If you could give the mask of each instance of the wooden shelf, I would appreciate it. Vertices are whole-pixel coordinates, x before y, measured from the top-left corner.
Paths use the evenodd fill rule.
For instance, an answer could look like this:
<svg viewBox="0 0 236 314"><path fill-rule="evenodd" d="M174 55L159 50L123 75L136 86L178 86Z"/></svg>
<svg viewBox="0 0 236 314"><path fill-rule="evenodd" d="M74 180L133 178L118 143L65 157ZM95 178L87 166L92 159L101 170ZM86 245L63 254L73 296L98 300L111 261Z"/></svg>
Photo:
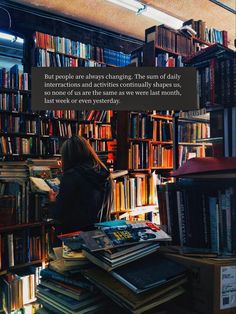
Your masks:
<svg viewBox="0 0 236 314"><path fill-rule="evenodd" d="M173 141L151 141L151 144L154 145L173 145Z"/></svg>
<svg viewBox="0 0 236 314"><path fill-rule="evenodd" d="M153 140L150 138L128 138L128 141L138 141L149 142Z"/></svg>
<svg viewBox="0 0 236 314"><path fill-rule="evenodd" d="M178 145L187 146L200 146L205 145L210 146L213 144L209 143L199 143L201 142L197 143L199 142L194 143L188 142L179 142Z"/></svg>
<svg viewBox="0 0 236 314"><path fill-rule="evenodd" d="M108 122L97 121L95 120L96 121L92 120L77 120L78 124L100 124L104 125L102 124L106 125L110 125L112 123Z"/></svg>
<svg viewBox="0 0 236 314"><path fill-rule="evenodd" d="M173 170L173 167L151 167L151 170Z"/></svg>
<svg viewBox="0 0 236 314"><path fill-rule="evenodd" d="M8 272L13 270L26 267L39 264L42 264L43 260L41 258L40 260L36 260L31 262L21 264L10 267L6 270L7 269L1 270L0 271L0 276L6 275Z"/></svg>
<svg viewBox="0 0 236 314"><path fill-rule="evenodd" d="M44 221L42 222L27 223L21 224L10 225L8 226L0 227L0 233L9 231L22 229L29 228L34 228L41 227L43 225L50 225L56 223L53 221L47 221L49 222Z"/></svg>
<svg viewBox="0 0 236 314"><path fill-rule="evenodd" d="M0 93L7 93L12 94L12 93L16 94L20 93L21 94L25 94L30 95L31 93L31 91L29 90L22 90L14 89L10 88L0 87Z"/></svg>
<svg viewBox="0 0 236 314"><path fill-rule="evenodd" d="M148 172L152 169L148 168L143 168L145 169L130 169L127 171L132 172Z"/></svg>
<svg viewBox="0 0 236 314"><path fill-rule="evenodd" d="M131 212L131 209L126 209L128 210L122 210L112 211L111 214L116 214L123 213L127 213Z"/></svg>
<svg viewBox="0 0 236 314"><path fill-rule="evenodd" d="M175 56L188 56L187 54L179 53L172 50L171 49L162 47L156 44L155 47L157 50L160 50L171 54Z"/></svg>
<svg viewBox="0 0 236 314"><path fill-rule="evenodd" d="M12 270L21 268L31 266L36 264L40 264L44 261L41 259L39 260L37 260L29 262L22 264L16 265L12 267L9 267L9 270Z"/></svg>
<svg viewBox="0 0 236 314"><path fill-rule="evenodd" d="M200 139L199 138L199 142L205 142L218 141L222 141L223 139L223 137L210 137L212 138ZM198 142L198 139L197 140Z"/></svg>
<svg viewBox="0 0 236 314"><path fill-rule="evenodd" d="M19 132L21 133L17 132L0 132L0 136L11 136L18 137L16 136L23 137L38 137L38 135L34 133L23 133Z"/></svg>
<svg viewBox="0 0 236 314"><path fill-rule="evenodd" d="M38 117L38 114L36 113L30 112L16 111L4 110L0 110L0 114L8 114L21 115L25 115L29 116Z"/></svg>
<svg viewBox="0 0 236 314"><path fill-rule="evenodd" d="M80 122L76 119L72 119L66 118L55 117L43 116L39 115L39 118L42 120L51 120L60 121L71 122L75 122L73 123Z"/></svg>
<svg viewBox="0 0 236 314"><path fill-rule="evenodd" d="M214 44L215 43L211 43L206 41L194 36L192 36L192 38L193 40L205 45L210 46Z"/></svg>
<svg viewBox="0 0 236 314"><path fill-rule="evenodd" d="M166 115L152 114L151 117L155 119L171 120L174 118L171 116Z"/></svg>
<svg viewBox="0 0 236 314"><path fill-rule="evenodd" d="M116 139L110 138L86 138L92 141L116 141Z"/></svg>
<svg viewBox="0 0 236 314"><path fill-rule="evenodd" d="M189 123L187 122L196 123L209 123L211 122L207 119L197 118L178 118L179 123L180 122L184 122Z"/></svg>
<svg viewBox="0 0 236 314"><path fill-rule="evenodd" d="M111 214L127 213L133 214L132 213L133 211L140 210L146 210L148 211L153 210L158 208L158 206L154 204L150 204L148 205L143 205L137 206L134 208L127 209L121 210L119 210L111 212Z"/></svg>

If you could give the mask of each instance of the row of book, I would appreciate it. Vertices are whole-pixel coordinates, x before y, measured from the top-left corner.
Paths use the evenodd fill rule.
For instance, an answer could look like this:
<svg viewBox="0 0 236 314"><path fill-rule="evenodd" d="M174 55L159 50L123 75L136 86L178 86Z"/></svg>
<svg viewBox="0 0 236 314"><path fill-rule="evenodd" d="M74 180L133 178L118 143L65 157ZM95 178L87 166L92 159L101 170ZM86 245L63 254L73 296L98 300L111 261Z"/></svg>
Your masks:
<svg viewBox="0 0 236 314"><path fill-rule="evenodd" d="M150 150L151 161L150 163L152 168L173 168L173 149L172 145L151 145Z"/></svg>
<svg viewBox="0 0 236 314"><path fill-rule="evenodd" d="M59 121L53 121L53 124L51 121L47 124L49 124L49 135L64 137L70 138L68 137L70 137L77 132L77 125L73 123L57 120Z"/></svg>
<svg viewBox="0 0 236 314"><path fill-rule="evenodd" d="M158 118L154 118L149 115L145 114L130 113L130 138L134 138L151 139L154 141L171 141L172 139L172 122L170 117L170 120L169 120Z"/></svg>
<svg viewBox="0 0 236 314"><path fill-rule="evenodd" d="M74 41L69 39L42 33L36 31L35 35L36 45L37 48L41 48L41 50L47 50L56 54L60 58L60 54L64 54L68 56L86 59L90 59L98 62L116 65L117 66L124 66L130 63L130 55L120 52L105 48L96 47L89 44L82 43L78 41Z"/></svg>
<svg viewBox="0 0 236 314"><path fill-rule="evenodd" d="M19 271L16 273L9 273L5 275L0 279L2 303L3 305L3 310L8 314L13 313L26 314L30 314L34 311L34 306L29 303L35 302L36 298L36 287L39 282L39 274L41 270L41 266L32 268L27 272L25 271Z"/></svg>
<svg viewBox="0 0 236 314"><path fill-rule="evenodd" d="M78 58L68 56L59 54L60 53L53 53L53 52L42 49L37 49L35 52L35 58L36 66L41 67L106 67L106 63L99 63L93 60L78 59Z"/></svg>
<svg viewBox="0 0 236 314"><path fill-rule="evenodd" d="M228 45L227 31L220 31L214 28L209 28L206 26L206 22L201 20L195 20L191 19L186 21L183 23L183 26L188 25L195 31L195 36L200 39L209 43L219 43L227 47Z"/></svg>
<svg viewBox="0 0 236 314"><path fill-rule="evenodd" d="M110 123L113 116L113 111L111 110L106 110L108 111L102 110L85 110L81 112L80 113L80 120L91 121L95 122Z"/></svg>
<svg viewBox="0 0 236 314"><path fill-rule="evenodd" d="M111 150L109 146L110 143L106 141L98 140L92 140L94 141L90 141L90 144L96 152L104 152L109 151Z"/></svg>
<svg viewBox="0 0 236 314"><path fill-rule="evenodd" d="M230 50L218 44L219 45L214 45L203 50L199 53L193 56L188 60L186 60L186 65L193 66L197 68L197 86L199 102L201 106L216 104L231 106L234 104L236 99L235 86L236 60L235 60L233 51Z"/></svg>
<svg viewBox="0 0 236 314"><path fill-rule="evenodd" d="M22 133L33 134L37 134L38 132L37 122L36 120L28 119L22 116L17 116L0 114L0 126L1 132L6 133L18 133L18 132Z"/></svg>
<svg viewBox="0 0 236 314"><path fill-rule="evenodd" d="M74 110L47 110L41 114L44 115L47 117L51 118L55 118L72 119L77 119L77 112Z"/></svg>
<svg viewBox="0 0 236 314"><path fill-rule="evenodd" d="M28 90L29 88L29 77L28 73L23 73L19 70L19 66L16 64L13 66L8 70L5 68L0 68L0 88L6 88L20 90Z"/></svg>
<svg viewBox="0 0 236 314"><path fill-rule="evenodd" d="M18 156L23 155L43 156L47 156L60 155L60 148L64 140L70 137L70 133L63 135L59 135L62 137L56 137L46 136L43 138L34 137L30 136L26 138L24 137L9 135L11 136L1 136L0 141L0 156ZM109 151L114 149L110 147L111 143L94 139L91 143L94 148L98 151Z"/></svg>
<svg viewBox="0 0 236 314"><path fill-rule="evenodd" d="M135 170L138 169L145 169L149 168L149 143L147 142L143 142L137 141L139 142L133 141L135 142L130 142L130 146L128 152L128 168L131 169Z"/></svg>
<svg viewBox="0 0 236 314"><path fill-rule="evenodd" d="M183 124L180 120L178 127L178 142L194 143L195 142L198 140L210 138L210 127L209 123L196 122L190 123L192 122L183 122Z"/></svg>
<svg viewBox="0 0 236 314"><path fill-rule="evenodd" d="M47 196L39 193L29 193L29 189L23 187L17 183L9 182L1 182L0 185L1 190L0 201L1 206L0 211L1 218L0 227L28 223L42 222L47 215L46 207L48 202ZM11 176L7 176L7 181L14 180ZM13 175L19 180L16 171Z"/></svg>
<svg viewBox="0 0 236 314"><path fill-rule="evenodd" d="M173 139L173 125L171 120L167 120L155 119L153 121L153 130L152 137L153 141L172 141Z"/></svg>
<svg viewBox="0 0 236 314"><path fill-rule="evenodd" d="M190 25L186 24L180 30L176 30L164 25L152 27L146 30L145 35L146 44L153 41L156 47L162 49L185 56L189 56L194 53L198 51L207 47L206 43L204 41L214 44L214 43L218 43L227 46L227 32L223 31L221 32L213 28L205 30L205 38L203 42L199 42L195 39L192 39L196 33L194 29Z"/></svg>
<svg viewBox="0 0 236 314"><path fill-rule="evenodd" d="M119 179L114 179L114 203L113 212L125 210L131 210L137 207L142 206L153 204L153 205L157 204L156 186L160 181L159 175L153 172L152 174L146 174L136 173L129 176L125 176Z"/></svg>
<svg viewBox="0 0 236 314"><path fill-rule="evenodd" d="M212 146L210 145L205 145L203 144L199 145L197 144L196 146L190 145L178 145L178 153L179 167L183 165L188 159L199 157L203 157L212 156Z"/></svg>
<svg viewBox="0 0 236 314"><path fill-rule="evenodd" d="M18 92L15 94L16 93L12 94L0 93L0 110L9 111L16 111L18 112L27 111L27 108L24 108L24 96Z"/></svg>
<svg viewBox="0 0 236 314"><path fill-rule="evenodd" d="M38 139L35 137L27 137L27 138L16 136L1 136L0 141L0 155L32 155L37 155L38 149L37 150L38 144Z"/></svg>
<svg viewBox="0 0 236 314"><path fill-rule="evenodd" d="M170 56L169 53L157 53L157 55L155 57L155 67L183 67L184 65L183 66L182 56Z"/></svg>
<svg viewBox="0 0 236 314"><path fill-rule="evenodd" d="M160 214L161 223L168 226L168 230L171 231L173 243L188 248L204 252L210 252L218 254L235 254L236 250L235 231L235 185L228 183L219 187L219 182L213 181L210 183L207 181L203 183L202 181L193 183L187 181L177 185L167 185L159 188L158 196L161 201Z"/></svg>
<svg viewBox="0 0 236 314"><path fill-rule="evenodd" d="M191 55L191 54L193 50L193 44L190 38L184 35L176 30L169 27L165 25L159 25L161 26L157 26L146 29L145 34L145 39L146 43L153 42L156 47L156 48L160 48L175 53L182 55Z"/></svg>
<svg viewBox="0 0 236 314"><path fill-rule="evenodd" d="M33 235L26 231L23 232L19 233L0 234L0 263L1 269L5 269L26 263L34 261L41 260L42 256L42 252L41 235Z"/></svg>
<svg viewBox="0 0 236 314"><path fill-rule="evenodd" d="M93 124L79 124L78 133L80 136L84 136L86 138L98 138L105 139L103 138L110 139L112 138L112 132L111 125Z"/></svg>

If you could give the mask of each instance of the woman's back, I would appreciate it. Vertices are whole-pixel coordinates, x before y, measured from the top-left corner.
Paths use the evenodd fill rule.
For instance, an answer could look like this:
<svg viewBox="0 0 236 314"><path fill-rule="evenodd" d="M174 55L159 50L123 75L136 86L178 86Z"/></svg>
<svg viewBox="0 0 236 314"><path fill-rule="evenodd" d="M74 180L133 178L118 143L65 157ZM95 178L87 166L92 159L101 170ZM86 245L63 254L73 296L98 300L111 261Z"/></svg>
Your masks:
<svg viewBox="0 0 236 314"><path fill-rule="evenodd" d="M93 228L95 222L99 222L99 214L106 197L107 188L109 184L109 171L98 165L93 165L90 163L84 163L84 164L76 166L65 171L61 181L60 192L54 207L54 217L61 222L60 231L63 233L81 230L89 230Z"/></svg>

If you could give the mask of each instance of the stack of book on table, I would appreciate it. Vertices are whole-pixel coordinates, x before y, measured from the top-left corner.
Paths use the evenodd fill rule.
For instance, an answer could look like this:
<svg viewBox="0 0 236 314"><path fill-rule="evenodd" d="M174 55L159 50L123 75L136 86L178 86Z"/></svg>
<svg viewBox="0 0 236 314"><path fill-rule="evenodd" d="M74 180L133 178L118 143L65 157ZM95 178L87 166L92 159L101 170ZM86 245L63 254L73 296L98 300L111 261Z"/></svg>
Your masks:
<svg viewBox="0 0 236 314"><path fill-rule="evenodd" d="M81 269L81 274L91 283L98 288L111 300L117 304L115 308L119 310L122 314L124 310L128 313L144 313L184 293L183 285L186 281L185 268L179 264L163 257L158 251L161 244L171 240L169 236L156 225L148 221L131 222L120 220L116 220L107 222L96 224L97 229L92 231L82 232L71 238L64 239L64 245L72 248L75 250L82 247L82 252L92 263L93 267L88 267Z"/></svg>

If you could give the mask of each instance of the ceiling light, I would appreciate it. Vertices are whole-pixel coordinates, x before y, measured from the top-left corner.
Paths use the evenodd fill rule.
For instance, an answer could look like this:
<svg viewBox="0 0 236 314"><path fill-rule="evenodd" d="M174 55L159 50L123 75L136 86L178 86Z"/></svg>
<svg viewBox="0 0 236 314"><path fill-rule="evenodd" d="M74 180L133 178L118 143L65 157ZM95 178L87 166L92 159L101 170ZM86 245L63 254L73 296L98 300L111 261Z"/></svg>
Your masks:
<svg viewBox="0 0 236 314"><path fill-rule="evenodd" d="M159 10L154 8L147 5L145 5L136 0L106 0L108 1L115 4L125 8L133 11L138 15L142 15L159 22L159 24L165 24L172 27L176 29L178 29L182 26L183 22L183 21L165 13Z"/></svg>
<svg viewBox="0 0 236 314"><path fill-rule="evenodd" d="M24 40L22 38L12 35L6 33L0 32L0 39L3 39L8 40L12 42L22 43L23 45Z"/></svg>

